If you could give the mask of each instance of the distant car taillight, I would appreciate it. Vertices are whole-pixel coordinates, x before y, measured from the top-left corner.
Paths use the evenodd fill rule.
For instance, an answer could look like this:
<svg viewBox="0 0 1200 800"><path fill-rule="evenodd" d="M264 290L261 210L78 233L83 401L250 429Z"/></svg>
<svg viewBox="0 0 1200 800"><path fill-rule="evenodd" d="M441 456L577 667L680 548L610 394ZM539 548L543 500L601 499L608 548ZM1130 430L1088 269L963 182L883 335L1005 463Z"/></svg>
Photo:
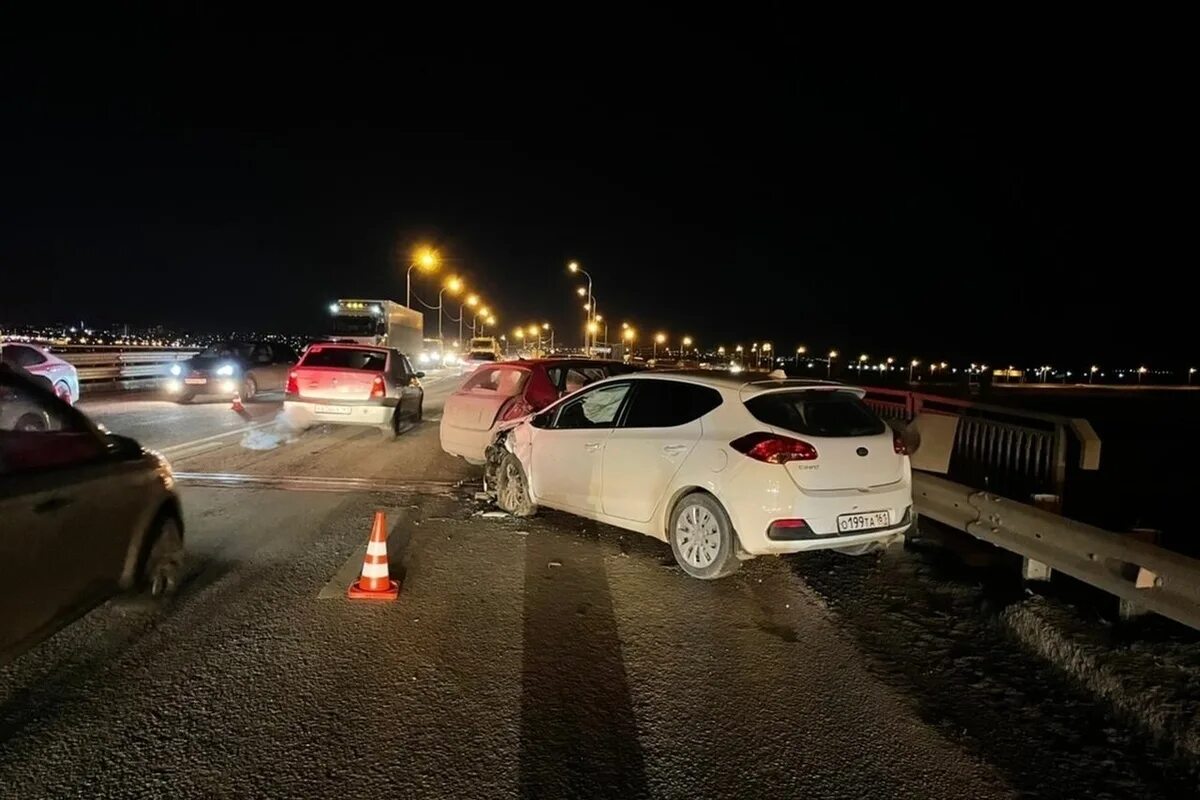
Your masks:
<svg viewBox="0 0 1200 800"><path fill-rule="evenodd" d="M370 399L381 399L385 397L386 393L383 374L379 374L374 377L372 384L370 395Z"/></svg>
<svg viewBox="0 0 1200 800"><path fill-rule="evenodd" d="M532 410L528 404L522 396L518 395L510 398L504 403L498 413L496 421L499 422L518 419L530 413Z"/></svg>
<svg viewBox="0 0 1200 800"><path fill-rule="evenodd" d="M898 431L893 431L893 443L895 454L908 455L909 453L907 445L901 435Z"/></svg>
<svg viewBox="0 0 1200 800"><path fill-rule="evenodd" d="M730 443L731 447L753 459L772 464L782 464L792 461L804 461L815 460L818 456L816 448L808 442L779 435L763 432L755 432L739 438Z"/></svg>
<svg viewBox="0 0 1200 800"><path fill-rule="evenodd" d="M299 393L298 383L296 373L289 373L285 389L285 393L289 395L298 395Z"/></svg>

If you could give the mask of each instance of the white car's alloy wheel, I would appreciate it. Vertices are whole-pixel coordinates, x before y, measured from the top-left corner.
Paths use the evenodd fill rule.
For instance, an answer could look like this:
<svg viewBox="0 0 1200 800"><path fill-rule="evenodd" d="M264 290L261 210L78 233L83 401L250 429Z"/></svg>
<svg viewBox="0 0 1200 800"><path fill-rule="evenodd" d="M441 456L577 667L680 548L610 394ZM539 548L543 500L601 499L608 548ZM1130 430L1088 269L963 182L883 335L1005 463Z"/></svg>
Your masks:
<svg viewBox="0 0 1200 800"><path fill-rule="evenodd" d="M701 569L709 567L717 557L720 545L720 530L716 519L712 513L700 505L688 505L676 521L676 539L680 551L687 562L693 566Z"/></svg>
<svg viewBox="0 0 1200 800"><path fill-rule="evenodd" d="M690 576L706 580L721 578L733 573L740 565L737 539L727 513L716 498L703 492L696 492L684 497L673 509L668 528L670 543L677 563Z"/></svg>

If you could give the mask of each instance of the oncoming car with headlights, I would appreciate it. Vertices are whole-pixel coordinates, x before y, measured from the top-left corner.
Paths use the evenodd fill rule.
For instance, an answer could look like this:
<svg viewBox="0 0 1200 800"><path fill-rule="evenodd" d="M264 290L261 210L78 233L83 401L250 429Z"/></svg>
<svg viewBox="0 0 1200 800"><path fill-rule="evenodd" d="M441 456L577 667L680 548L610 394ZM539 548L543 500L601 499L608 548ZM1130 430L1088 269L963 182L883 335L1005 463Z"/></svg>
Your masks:
<svg viewBox="0 0 1200 800"><path fill-rule="evenodd" d="M213 396L228 398L238 395L245 402L254 401L261 392L282 391L285 387L289 369L298 359L292 347L282 343L262 341L254 342L227 341L210 345L191 359L170 366L164 388L178 402L187 402L198 396Z"/></svg>

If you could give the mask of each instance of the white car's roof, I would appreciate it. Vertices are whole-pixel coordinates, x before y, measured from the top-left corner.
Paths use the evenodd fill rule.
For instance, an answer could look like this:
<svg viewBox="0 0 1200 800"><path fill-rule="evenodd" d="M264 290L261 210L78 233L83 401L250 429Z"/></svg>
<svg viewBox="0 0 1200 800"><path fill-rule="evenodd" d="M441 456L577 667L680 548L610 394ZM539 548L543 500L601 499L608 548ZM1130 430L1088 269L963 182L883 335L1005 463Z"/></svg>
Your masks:
<svg viewBox="0 0 1200 800"><path fill-rule="evenodd" d="M771 377L769 373L755 372L732 373L727 371L691 369L693 370L652 370L616 376L607 380L628 379L680 378L692 382L737 392L743 396L750 396L769 391L805 389L838 389L851 391L861 396L866 391L861 388L833 381L808 379L780 378Z"/></svg>

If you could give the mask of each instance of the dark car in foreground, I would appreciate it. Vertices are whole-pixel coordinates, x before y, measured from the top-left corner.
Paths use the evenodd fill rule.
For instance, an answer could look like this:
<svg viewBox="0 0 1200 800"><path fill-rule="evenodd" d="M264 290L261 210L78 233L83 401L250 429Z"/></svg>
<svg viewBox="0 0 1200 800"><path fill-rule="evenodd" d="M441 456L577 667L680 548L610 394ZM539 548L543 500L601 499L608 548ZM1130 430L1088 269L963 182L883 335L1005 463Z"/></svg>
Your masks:
<svg viewBox="0 0 1200 800"><path fill-rule="evenodd" d="M181 509L169 463L132 440L106 432L22 371L0 364L0 663L118 590L144 590L155 595L171 591L179 580L183 554L183 530Z"/></svg>
<svg viewBox="0 0 1200 800"><path fill-rule="evenodd" d="M289 345L277 342L260 341L254 342L227 341L210 345L194 357L171 366L165 388L178 402L186 402L203 395L231 398L237 394L244 403L254 401L261 392L282 392L285 388L289 369L297 362L297 355Z"/></svg>

